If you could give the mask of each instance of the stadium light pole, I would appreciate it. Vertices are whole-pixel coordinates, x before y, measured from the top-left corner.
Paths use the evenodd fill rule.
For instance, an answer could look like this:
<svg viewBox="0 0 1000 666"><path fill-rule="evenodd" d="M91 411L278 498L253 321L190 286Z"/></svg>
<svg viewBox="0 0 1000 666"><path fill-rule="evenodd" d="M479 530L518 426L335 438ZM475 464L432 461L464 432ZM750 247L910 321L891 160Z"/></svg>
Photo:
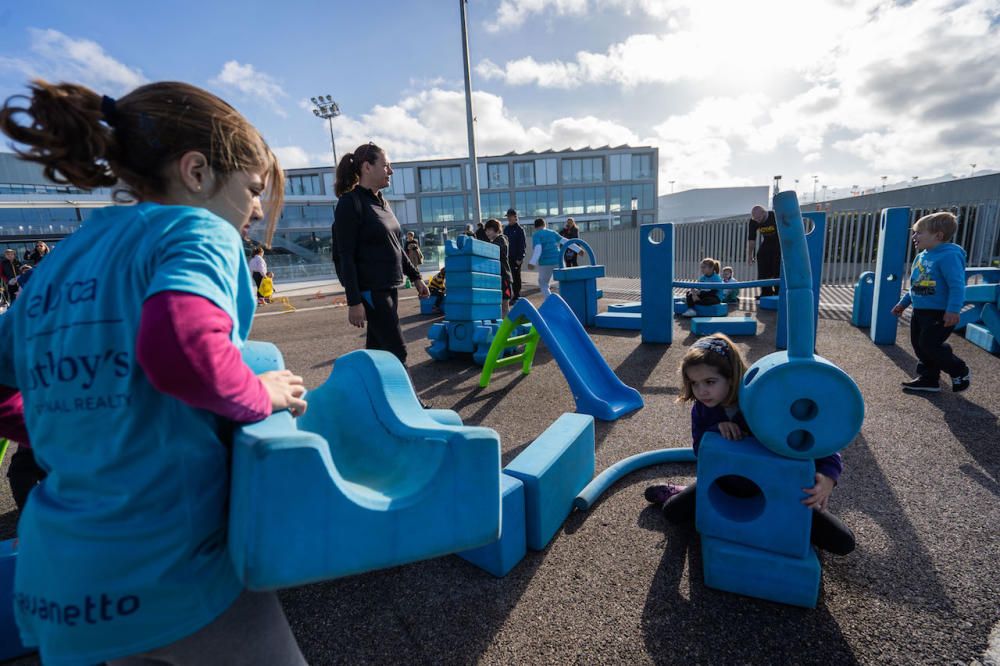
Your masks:
<svg viewBox="0 0 1000 666"><path fill-rule="evenodd" d="M332 124L332 119L342 114L338 104L334 101L330 95L322 95L310 98L314 106L313 112L316 117L328 120L331 143L333 154L333 167L335 172L337 165L337 158L334 134Z"/></svg>
<svg viewBox="0 0 1000 666"><path fill-rule="evenodd" d="M975 169L977 165L976 163L970 163L971 170L970 177L974 176L975 170Z"/></svg>
<svg viewBox="0 0 1000 666"><path fill-rule="evenodd" d="M812 198L813 203L816 203L816 192L818 181L818 177L819 176L815 175L813 176L814 184Z"/></svg>
<svg viewBox="0 0 1000 666"><path fill-rule="evenodd" d="M470 166L470 175L473 204L472 208L474 212L473 219L474 223L482 221L478 168L475 140L475 119L472 103L472 89L468 40L467 15L466 0L459 0L461 19L462 47L465 81L465 89Z"/></svg>

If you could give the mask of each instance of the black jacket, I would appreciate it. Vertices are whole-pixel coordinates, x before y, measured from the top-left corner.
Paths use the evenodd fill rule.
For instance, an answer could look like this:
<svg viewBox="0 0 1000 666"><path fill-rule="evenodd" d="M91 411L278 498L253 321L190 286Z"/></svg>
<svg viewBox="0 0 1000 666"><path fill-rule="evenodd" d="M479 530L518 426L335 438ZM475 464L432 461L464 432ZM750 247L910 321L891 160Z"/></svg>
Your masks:
<svg viewBox="0 0 1000 666"><path fill-rule="evenodd" d="M376 194L366 188L357 185L352 191L341 196L336 207L334 228L340 261L337 267L340 280L344 286L348 305L362 304L361 292L394 288L403 285L403 274L415 281L421 279L421 275L402 250L402 230L393 212L380 193ZM358 210L362 213L359 219Z"/></svg>
<svg viewBox="0 0 1000 666"><path fill-rule="evenodd" d="M16 259L8 259L5 255L0 255L0 274L4 283L8 282L19 274L21 265L21 262Z"/></svg>
<svg viewBox="0 0 1000 666"><path fill-rule="evenodd" d="M486 242L491 242L500 248L500 271L502 279L502 289L506 292L507 288L511 285L511 279L512 277L509 260L509 245L508 238L504 235L500 234L494 240Z"/></svg>

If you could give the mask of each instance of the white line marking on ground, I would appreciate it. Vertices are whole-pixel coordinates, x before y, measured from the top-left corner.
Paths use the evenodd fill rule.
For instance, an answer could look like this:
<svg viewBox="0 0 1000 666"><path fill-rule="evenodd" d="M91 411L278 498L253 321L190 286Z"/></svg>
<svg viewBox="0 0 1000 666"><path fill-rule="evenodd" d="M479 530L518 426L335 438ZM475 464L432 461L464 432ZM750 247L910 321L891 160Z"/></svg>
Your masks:
<svg viewBox="0 0 1000 666"><path fill-rule="evenodd" d="M255 317L261 317L282 315L291 314L297 312L306 312L327 309L340 308L347 307L344 305L323 305L304 308L297 308L293 310L280 311L264 312L258 311L255 315ZM399 301L411 300L419 297L416 296L408 296L399 298Z"/></svg>

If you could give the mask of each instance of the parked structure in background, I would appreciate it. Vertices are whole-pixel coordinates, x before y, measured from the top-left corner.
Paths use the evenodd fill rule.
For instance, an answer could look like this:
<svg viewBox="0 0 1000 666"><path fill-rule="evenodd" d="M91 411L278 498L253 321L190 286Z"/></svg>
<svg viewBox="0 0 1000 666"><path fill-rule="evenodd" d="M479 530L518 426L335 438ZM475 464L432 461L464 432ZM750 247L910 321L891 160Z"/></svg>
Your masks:
<svg viewBox="0 0 1000 666"><path fill-rule="evenodd" d="M679 224L703 221L738 215L748 215L751 208L755 205L769 207L770 191L769 186L753 186L749 187L705 188L691 189L658 197L658 221Z"/></svg>

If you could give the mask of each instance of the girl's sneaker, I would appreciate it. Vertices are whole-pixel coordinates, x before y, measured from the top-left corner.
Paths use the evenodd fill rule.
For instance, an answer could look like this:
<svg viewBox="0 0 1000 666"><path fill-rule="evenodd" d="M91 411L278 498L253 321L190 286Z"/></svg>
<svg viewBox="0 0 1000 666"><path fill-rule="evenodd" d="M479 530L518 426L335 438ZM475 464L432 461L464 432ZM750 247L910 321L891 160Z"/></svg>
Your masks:
<svg viewBox="0 0 1000 666"><path fill-rule="evenodd" d="M684 490L687 486L681 486L673 484L661 484L647 487L644 492L644 496L647 501L654 504L661 505Z"/></svg>

